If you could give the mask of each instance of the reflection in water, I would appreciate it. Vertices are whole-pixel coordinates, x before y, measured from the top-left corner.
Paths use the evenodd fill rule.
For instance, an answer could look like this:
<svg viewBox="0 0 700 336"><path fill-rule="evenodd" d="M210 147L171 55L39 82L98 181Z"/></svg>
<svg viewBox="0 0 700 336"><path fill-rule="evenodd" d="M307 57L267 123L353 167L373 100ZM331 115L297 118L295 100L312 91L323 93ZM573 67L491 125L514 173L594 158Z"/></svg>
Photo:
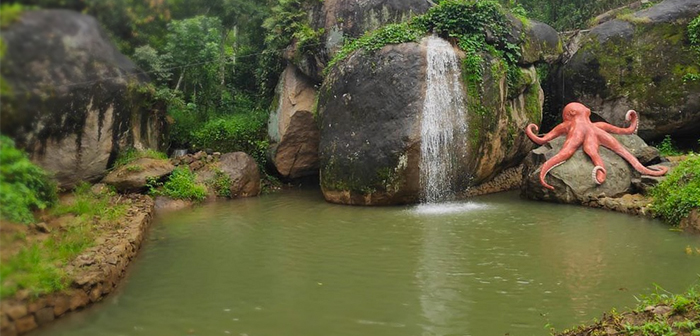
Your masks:
<svg viewBox="0 0 700 336"><path fill-rule="evenodd" d="M422 324L424 336L456 334L463 334L468 330L468 319L460 319L456 313L464 314L467 310L466 300L462 299L462 295L469 295L469 288L465 284L454 283L460 279L451 275L459 266L467 256L461 256L452 249L459 244L453 231L455 222L446 217L443 221L417 220L422 227L422 243L416 275L420 289L420 304L423 316L427 321ZM419 207L416 212L426 213ZM462 272L469 271L462 268ZM432 207L441 207L437 204ZM455 307L459 307L456 312Z"/></svg>
<svg viewBox="0 0 700 336"><path fill-rule="evenodd" d="M619 308L635 304L633 294L649 292L654 282L673 292L684 290L698 278L700 260L686 256L683 247L700 245L700 238L670 232L656 221L578 207L522 201L514 193L475 198L473 202L449 204L442 208L406 207L367 208L340 206L325 203L317 191L288 191L259 198L211 204L159 218L120 291L93 308L69 316L33 335L69 336L116 335L150 336L191 335L374 336L439 335L541 335L546 322L562 328L582 323L615 306Z"/></svg>

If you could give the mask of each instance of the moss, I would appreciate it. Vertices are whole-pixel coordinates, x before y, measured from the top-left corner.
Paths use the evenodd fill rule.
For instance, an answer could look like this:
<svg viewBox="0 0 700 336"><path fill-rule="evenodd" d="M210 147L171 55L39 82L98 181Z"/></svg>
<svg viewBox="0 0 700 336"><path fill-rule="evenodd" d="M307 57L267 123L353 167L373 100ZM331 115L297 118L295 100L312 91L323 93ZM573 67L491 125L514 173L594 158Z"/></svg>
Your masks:
<svg viewBox="0 0 700 336"><path fill-rule="evenodd" d="M19 20L23 12L30 8L18 3L8 4L4 3L0 5L0 28L4 29L8 27Z"/></svg>
<svg viewBox="0 0 700 336"><path fill-rule="evenodd" d="M542 110L540 105L539 96L539 86L531 86L526 89L524 96L525 100L525 106L526 114L531 122L538 125L542 122Z"/></svg>
<svg viewBox="0 0 700 336"><path fill-rule="evenodd" d="M682 81L679 77L674 75L681 71L693 71L697 68L698 58L691 54L683 51L687 49L684 26L680 24L668 23L650 25L636 25L634 36L630 41L613 39L601 44L594 40L588 42L584 50L593 52L599 64L598 73L605 82L607 97L627 97L632 101L646 102L650 105L665 107L673 106L683 99L688 90L699 90L700 86ZM655 64L668 65L660 67ZM667 70L671 68L672 74Z"/></svg>

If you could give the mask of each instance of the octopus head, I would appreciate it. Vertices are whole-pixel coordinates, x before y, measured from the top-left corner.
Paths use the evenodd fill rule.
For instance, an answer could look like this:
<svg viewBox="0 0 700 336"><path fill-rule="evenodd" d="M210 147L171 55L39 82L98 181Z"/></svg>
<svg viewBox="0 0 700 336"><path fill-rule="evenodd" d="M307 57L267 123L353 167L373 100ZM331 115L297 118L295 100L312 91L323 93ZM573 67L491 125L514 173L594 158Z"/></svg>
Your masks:
<svg viewBox="0 0 700 336"><path fill-rule="evenodd" d="M580 103L574 102L566 105L563 110L562 117L564 121L569 121L573 120L577 118L582 118L589 119L591 113L590 109Z"/></svg>

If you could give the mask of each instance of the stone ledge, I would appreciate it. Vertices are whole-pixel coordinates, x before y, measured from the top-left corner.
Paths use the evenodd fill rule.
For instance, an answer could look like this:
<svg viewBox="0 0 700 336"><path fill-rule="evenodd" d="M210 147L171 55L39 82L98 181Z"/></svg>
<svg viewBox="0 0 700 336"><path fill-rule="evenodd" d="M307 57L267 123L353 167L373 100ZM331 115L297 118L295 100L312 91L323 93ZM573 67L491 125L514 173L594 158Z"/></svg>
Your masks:
<svg viewBox="0 0 700 336"><path fill-rule="evenodd" d="M32 298L20 292L12 299L3 300L0 304L0 334L4 336L21 335L51 322L55 319L99 301L114 290L124 275L127 267L130 262L136 255L151 223L154 212L154 201L150 197L142 195L128 195L132 201L126 217L120 221L126 225L104 233L96 239L97 245L85 251L64 268L73 279L69 289L59 292Z"/></svg>

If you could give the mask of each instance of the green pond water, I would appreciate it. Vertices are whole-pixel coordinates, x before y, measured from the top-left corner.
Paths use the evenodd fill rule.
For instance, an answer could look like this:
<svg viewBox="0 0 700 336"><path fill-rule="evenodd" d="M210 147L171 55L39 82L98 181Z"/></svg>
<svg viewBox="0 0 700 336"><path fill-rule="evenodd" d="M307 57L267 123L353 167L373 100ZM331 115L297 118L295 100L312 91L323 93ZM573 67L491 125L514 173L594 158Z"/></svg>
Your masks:
<svg viewBox="0 0 700 336"><path fill-rule="evenodd" d="M226 335L249 336L296 335L548 335L547 322L560 329L588 321L615 306L620 309L637 305L634 295L653 292L655 283L676 293L697 282L700 271L700 255L686 255L685 246L700 247L700 238L670 231L660 222L596 209L525 201L513 193L496 194L449 205L374 208L333 205L324 202L318 190L291 190L258 198L215 203L163 216L155 222L149 237L119 290L85 311L71 314L33 335Z"/></svg>

